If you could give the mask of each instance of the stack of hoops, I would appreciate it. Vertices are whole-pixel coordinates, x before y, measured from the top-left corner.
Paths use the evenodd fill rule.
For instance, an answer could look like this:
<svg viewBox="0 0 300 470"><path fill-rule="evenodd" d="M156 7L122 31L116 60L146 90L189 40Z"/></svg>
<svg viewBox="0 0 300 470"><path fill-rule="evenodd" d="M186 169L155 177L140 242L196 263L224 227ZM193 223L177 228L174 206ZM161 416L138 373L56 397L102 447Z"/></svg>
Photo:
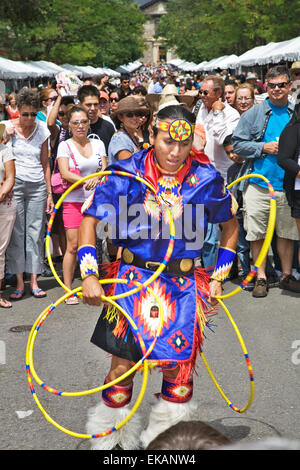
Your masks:
<svg viewBox="0 0 300 470"><path fill-rule="evenodd" d="M164 316L163 308L160 299L150 287L151 283L158 278L165 268L171 257L175 240L175 229L173 219L169 210L170 234L168 246L164 258L152 276L143 284L135 282L135 287L126 293L109 297L103 296L102 300L109 303L121 311L131 326L133 333L139 343L143 356L130 370L118 378L97 388L76 392L60 391L46 384L37 374L34 367L33 358L34 344L39 330L49 315L66 299L73 295L82 296L81 287L71 290L66 287L57 274L52 261L50 250L51 230L55 215L67 195L74 189L90 178L108 175L118 175L133 178L145 185L156 194L155 188L141 177L122 171L103 171L83 178L75 183L61 196L54 209L49 221L46 234L46 248L49 265L55 278L59 284L66 292L63 296L46 308L38 317L34 323L29 335L26 351L26 371L29 387L35 402L46 419L59 430L74 437L90 439L103 437L119 429L127 423L137 410L141 403L147 387L149 367L148 358L154 348L162 333ZM99 430L99 433L93 435L74 432L60 425L47 413L37 396L32 379L42 388L52 394L64 397L79 397L102 391L122 381L136 370L143 368L143 380L141 389L135 404L126 418L117 425L105 431ZM201 356L210 376L221 395L231 409L239 413L247 411L253 402L254 394L254 377L251 362L243 339L229 311L221 299L229 298L241 291L253 278L268 252L274 232L276 215L276 200L272 186L266 178L257 174L251 174L241 177L229 185L228 189L242 180L251 177L258 177L263 179L268 185L270 200L270 211L267 232L261 251L254 266L241 285L231 292L216 298L223 308L235 331L241 346L247 366L250 382L250 394L248 402L244 408L238 408L228 399L215 378L210 368L203 352L201 352ZM159 323L156 334L147 351L145 345L136 325L128 313L117 304L116 300L134 294L142 289L148 289L151 295L153 295L159 307ZM105 279L99 280L99 284L116 283L128 283L127 279Z"/></svg>

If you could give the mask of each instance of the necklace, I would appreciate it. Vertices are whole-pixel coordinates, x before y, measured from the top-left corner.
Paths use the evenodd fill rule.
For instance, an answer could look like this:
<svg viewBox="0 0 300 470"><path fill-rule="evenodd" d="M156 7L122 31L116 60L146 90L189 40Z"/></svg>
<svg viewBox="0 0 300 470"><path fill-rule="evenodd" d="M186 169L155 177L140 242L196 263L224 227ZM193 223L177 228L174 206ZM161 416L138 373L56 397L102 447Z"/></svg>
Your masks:
<svg viewBox="0 0 300 470"><path fill-rule="evenodd" d="M179 168L175 171L173 172L167 171L161 168L157 161L155 161L155 164L158 169L162 174L167 175L175 175L183 168L184 164L184 163L181 164Z"/></svg>

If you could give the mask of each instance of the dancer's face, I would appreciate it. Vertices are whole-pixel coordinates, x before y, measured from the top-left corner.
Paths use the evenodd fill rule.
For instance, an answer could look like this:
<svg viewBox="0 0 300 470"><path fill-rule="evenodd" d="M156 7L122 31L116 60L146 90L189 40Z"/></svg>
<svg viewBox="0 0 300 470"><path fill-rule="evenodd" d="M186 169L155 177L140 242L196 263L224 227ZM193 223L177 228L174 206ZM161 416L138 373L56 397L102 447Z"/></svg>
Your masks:
<svg viewBox="0 0 300 470"><path fill-rule="evenodd" d="M186 140L182 142L178 142L173 140L169 135L169 133L158 129L157 137L152 137L155 151L155 156L161 168L172 173L177 171L188 156L190 152L192 147L193 137L192 135ZM173 121L169 119L165 119L165 121L171 122Z"/></svg>

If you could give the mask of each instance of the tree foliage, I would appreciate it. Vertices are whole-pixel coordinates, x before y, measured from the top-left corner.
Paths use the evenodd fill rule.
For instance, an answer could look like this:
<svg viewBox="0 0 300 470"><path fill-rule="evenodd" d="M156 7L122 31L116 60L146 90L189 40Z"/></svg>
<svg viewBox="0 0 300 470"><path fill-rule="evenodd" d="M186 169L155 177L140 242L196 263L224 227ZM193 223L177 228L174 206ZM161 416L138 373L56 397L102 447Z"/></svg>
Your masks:
<svg viewBox="0 0 300 470"><path fill-rule="evenodd" d="M295 19L300 15L300 2L295 0L169 0L167 6L167 14L162 17L159 24L157 35L165 39L167 48L174 48L180 58L197 63L225 55L235 54L239 55L255 46L267 44L269 42L278 42L298 36L300 32L299 22Z"/></svg>
<svg viewBox="0 0 300 470"><path fill-rule="evenodd" d="M135 2L131 0L51 0L47 2L40 0L14 1L1 0L5 2L0 7L0 14L5 8L5 3L14 5L18 3L32 7L32 11L28 12L24 8L17 12L14 8L7 9L0 24L0 30L1 48L7 52L9 57L36 60L50 60L60 63L71 63L79 65L90 65L101 66L106 65L112 67L138 59L142 55L144 46L143 33L144 16Z"/></svg>

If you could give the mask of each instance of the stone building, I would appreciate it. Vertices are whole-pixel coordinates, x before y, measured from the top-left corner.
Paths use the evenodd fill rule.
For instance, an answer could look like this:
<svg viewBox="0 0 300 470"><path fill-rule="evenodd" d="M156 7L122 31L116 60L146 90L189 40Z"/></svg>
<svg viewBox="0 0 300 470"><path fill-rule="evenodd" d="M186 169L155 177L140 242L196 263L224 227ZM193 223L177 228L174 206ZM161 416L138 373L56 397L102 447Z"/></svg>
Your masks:
<svg viewBox="0 0 300 470"><path fill-rule="evenodd" d="M144 56L140 60L145 64L157 65L171 60L178 57L171 51L166 49L161 39L156 39L155 37L157 26L162 15L166 13L166 8L167 0L136 0L142 11L147 18L147 22L145 24L145 29L144 33L146 45Z"/></svg>

